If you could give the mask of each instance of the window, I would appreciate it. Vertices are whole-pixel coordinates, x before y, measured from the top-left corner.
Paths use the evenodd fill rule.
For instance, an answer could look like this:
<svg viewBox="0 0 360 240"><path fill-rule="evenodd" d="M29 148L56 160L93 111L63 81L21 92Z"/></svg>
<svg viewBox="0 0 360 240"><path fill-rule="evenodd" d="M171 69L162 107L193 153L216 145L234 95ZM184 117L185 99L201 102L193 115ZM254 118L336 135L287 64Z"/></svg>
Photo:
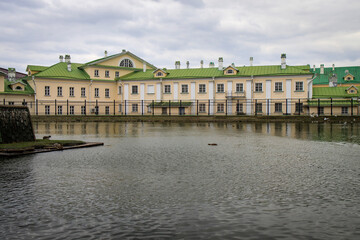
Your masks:
<svg viewBox="0 0 360 240"><path fill-rule="evenodd" d="M117 70L115 73L115 77L119 77L119 72Z"/></svg>
<svg viewBox="0 0 360 240"><path fill-rule="evenodd" d="M151 106L149 105L148 104L147 111L149 113L153 112L151 110Z"/></svg>
<svg viewBox="0 0 360 240"><path fill-rule="evenodd" d="M85 97L86 95L86 89L85 88L81 88L81 97Z"/></svg>
<svg viewBox="0 0 360 240"><path fill-rule="evenodd" d="M24 98L24 101L22 103L23 106L27 106L27 101L26 103Z"/></svg>
<svg viewBox="0 0 360 240"><path fill-rule="evenodd" d="M157 72L156 76L163 76L163 73L159 71L160 72Z"/></svg>
<svg viewBox="0 0 360 240"><path fill-rule="evenodd" d="M348 107L342 107L341 112L341 114L347 115L348 113Z"/></svg>
<svg viewBox="0 0 360 240"><path fill-rule="evenodd" d="M281 92L282 90L283 92L282 86L282 82L275 82L275 91Z"/></svg>
<svg viewBox="0 0 360 240"><path fill-rule="evenodd" d="M217 112L224 112L224 104L223 103L219 103L218 105L217 103Z"/></svg>
<svg viewBox="0 0 360 240"><path fill-rule="evenodd" d="M217 84L217 92L219 93L223 93L224 91L224 84Z"/></svg>
<svg viewBox="0 0 360 240"><path fill-rule="evenodd" d="M105 77L108 78L110 77L109 72L107 69L105 72Z"/></svg>
<svg viewBox="0 0 360 240"><path fill-rule="evenodd" d="M105 106L105 114L108 115L110 114L110 110L109 106Z"/></svg>
<svg viewBox="0 0 360 240"><path fill-rule="evenodd" d="M199 84L199 93L206 93L206 85L204 84Z"/></svg>
<svg viewBox="0 0 360 240"><path fill-rule="evenodd" d="M122 112L122 104L119 104L118 107L118 112Z"/></svg>
<svg viewBox="0 0 360 240"><path fill-rule="evenodd" d="M50 115L50 105L45 105L45 115Z"/></svg>
<svg viewBox="0 0 360 240"><path fill-rule="evenodd" d="M243 113L243 104L241 103L237 103L236 108L236 112L239 113Z"/></svg>
<svg viewBox="0 0 360 240"><path fill-rule="evenodd" d="M318 114L320 115L324 115L324 107L318 107Z"/></svg>
<svg viewBox="0 0 360 240"><path fill-rule="evenodd" d="M206 111L206 104L205 104L201 103L203 104L199 104L199 112L201 113L205 113Z"/></svg>
<svg viewBox="0 0 360 240"><path fill-rule="evenodd" d="M111 97L109 95L109 89L106 88L105 91L105 97L107 98Z"/></svg>
<svg viewBox="0 0 360 240"><path fill-rule="evenodd" d="M167 115L167 108L165 107L162 108L162 113L163 115Z"/></svg>
<svg viewBox="0 0 360 240"><path fill-rule="evenodd" d="M296 113L303 112L303 103L296 103L295 107L295 111L298 112Z"/></svg>
<svg viewBox="0 0 360 240"><path fill-rule="evenodd" d="M303 82L296 82L295 92L296 91L304 91L303 84Z"/></svg>
<svg viewBox="0 0 360 240"><path fill-rule="evenodd" d="M50 96L50 86L45 86L45 96Z"/></svg>
<svg viewBox="0 0 360 240"><path fill-rule="evenodd" d="M138 112L138 104L132 104L132 112Z"/></svg>
<svg viewBox="0 0 360 240"><path fill-rule="evenodd" d="M81 114L84 115L86 114L86 106L81 106Z"/></svg>
<svg viewBox="0 0 360 240"><path fill-rule="evenodd" d="M282 112L282 103L275 103L275 112Z"/></svg>
<svg viewBox="0 0 360 240"><path fill-rule="evenodd" d="M255 109L257 113L262 113L262 103L256 103L256 109Z"/></svg>
<svg viewBox="0 0 360 240"><path fill-rule="evenodd" d="M62 107L60 104L57 108L57 113L58 115L62 115Z"/></svg>
<svg viewBox="0 0 360 240"><path fill-rule="evenodd" d="M95 88L95 97L99 97L99 88Z"/></svg>
<svg viewBox="0 0 360 240"><path fill-rule="evenodd" d="M134 67L132 61L129 59L124 59L120 62L119 66L122 67L132 67L130 68Z"/></svg>
<svg viewBox="0 0 360 240"><path fill-rule="evenodd" d="M94 75L95 77L99 77L99 70L95 69L97 70L94 70Z"/></svg>
<svg viewBox="0 0 360 240"><path fill-rule="evenodd" d="M137 85L133 85L132 88L132 94L138 94L138 86Z"/></svg>
<svg viewBox="0 0 360 240"><path fill-rule="evenodd" d="M262 83L255 83L255 92L262 92Z"/></svg>
<svg viewBox="0 0 360 240"><path fill-rule="evenodd" d="M74 87L69 87L69 95L70 97L74 97Z"/></svg>
<svg viewBox="0 0 360 240"><path fill-rule="evenodd" d="M11 101L7 103L10 105L14 105L14 103L15 102Z"/></svg>
<svg viewBox="0 0 360 240"><path fill-rule="evenodd" d="M181 84L181 89L182 91L180 92L184 93L188 93L188 85L186 84L182 85Z"/></svg>
<svg viewBox="0 0 360 240"><path fill-rule="evenodd" d="M69 113L70 115L74 115L74 106L69 106Z"/></svg>
<svg viewBox="0 0 360 240"><path fill-rule="evenodd" d="M118 86L118 93L119 95L122 94L122 87L120 86Z"/></svg>
<svg viewBox="0 0 360 240"><path fill-rule="evenodd" d="M236 86L236 92L243 92L243 83L237 83Z"/></svg>
<svg viewBox="0 0 360 240"><path fill-rule="evenodd" d="M21 86L18 86L14 89L19 90L23 90Z"/></svg>
<svg viewBox="0 0 360 240"><path fill-rule="evenodd" d="M171 93L171 85L165 85L164 88L164 93Z"/></svg>
<svg viewBox="0 0 360 240"><path fill-rule="evenodd" d="M230 70L227 70L228 75L229 74L233 74L233 70L232 69L228 69Z"/></svg>
<svg viewBox="0 0 360 240"><path fill-rule="evenodd" d="M62 96L62 87L57 87L57 94L58 96Z"/></svg>

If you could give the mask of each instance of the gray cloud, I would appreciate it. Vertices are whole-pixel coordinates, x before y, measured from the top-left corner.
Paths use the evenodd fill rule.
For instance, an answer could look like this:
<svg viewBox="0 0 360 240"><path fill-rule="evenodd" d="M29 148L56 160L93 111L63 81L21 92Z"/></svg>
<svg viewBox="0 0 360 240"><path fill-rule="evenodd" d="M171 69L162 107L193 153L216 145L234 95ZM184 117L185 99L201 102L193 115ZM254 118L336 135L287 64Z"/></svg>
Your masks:
<svg viewBox="0 0 360 240"><path fill-rule="evenodd" d="M255 64L279 64L281 52L287 52L289 64L316 64L359 65L360 18L356 17L360 8L360 2L353 0L338 1L330 0L297 0L291 1L279 0L269 1L263 0L251 1L213 0L195 1L173 0L169 1L161 0L154 1L146 0L121 1L109 0L96 1L90 0L86 1L66 0L57 1L49 0L26 0L6 1L0 0L0 67L15 67L22 72L28 64L50 65L56 63L59 54L71 54L73 62L86 62L102 56L105 49L111 55L126 49L160 67L172 68L175 60L179 60L185 63L188 59L193 67L198 66L201 59L205 60L206 64L210 61L217 61L217 57L224 56L225 66L234 62L238 65L248 64L249 57L253 55Z"/></svg>

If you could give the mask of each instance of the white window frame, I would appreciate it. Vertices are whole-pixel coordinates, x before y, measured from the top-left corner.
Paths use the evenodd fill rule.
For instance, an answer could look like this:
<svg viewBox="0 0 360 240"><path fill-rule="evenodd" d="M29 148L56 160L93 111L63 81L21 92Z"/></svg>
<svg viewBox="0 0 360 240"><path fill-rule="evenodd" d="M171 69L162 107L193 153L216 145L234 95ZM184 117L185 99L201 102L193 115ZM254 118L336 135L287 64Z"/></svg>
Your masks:
<svg viewBox="0 0 360 240"><path fill-rule="evenodd" d="M206 104L205 103L201 103L200 105L199 103L199 113L205 113L206 111Z"/></svg>
<svg viewBox="0 0 360 240"><path fill-rule="evenodd" d="M126 59L122 59L119 64L120 67L127 67L132 68L134 67L134 63L128 58L124 58Z"/></svg>
<svg viewBox="0 0 360 240"><path fill-rule="evenodd" d="M219 112L223 113L225 108L224 105L224 103L218 103L217 106L217 112Z"/></svg>
<svg viewBox="0 0 360 240"><path fill-rule="evenodd" d="M100 70L96 69L94 71L94 77L99 77L99 71Z"/></svg>
<svg viewBox="0 0 360 240"><path fill-rule="evenodd" d="M132 85L132 94L138 94L138 85Z"/></svg>
<svg viewBox="0 0 360 240"><path fill-rule="evenodd" d="M164 85L164 93L166 94L170 94L171 92L171 85Z"/></svg>
<svg viewBox="0 0 360 240"><path fill-rule="evenodd" d="M95 88L94 91L94 95L95 97L99 97L99 88Z"/></svg>
<svg viewBox="0 0 360 240"><path fill-rule="evenodd" d="M74 115L75 111L74 106L72 105L70 106L69 107L69 113L70 115Z"/></svg>
<svg viewBox="0 0 360 240"><path fill-rule="evenodd" d="M105 97L108 98L110 97L110 91L107 87L105 90Z"/></svg>
<svg viewBox="0 0 360 240"><path fill-rule="evenodd" d="M57 88L57 95L58 97L62 97L63 96L62 93L62 88L63 87L59 86Z"/></svg>
<svg viewBox="0 0 360 240"><path fill-rule="evenodd" d="M50 96L50 86L45 86L45 91L44 89L45 93L45 96Z"/></svg>
<svg viewBox="0 0 360 240"><path fill-rule="evenodd" d="M105 115L110 115L110 107L109 106L105 106Z"/></svg>
<svg viewBox="0 0 360 240"><path fill-rule="evenodd" d="M282 103L275 103L274 108L275 108L275 112L282 112Z"/></svg>
<svg viewBox="0 0 360 240"><path fill-rule="evenodd" d="M237 103L236 106L236 112L239 113L243 113L243 103Z"/></svg>
<svg viewBox="0 0 360 240"><path fill-rule="evenodd" d="M219 83L218 85L217 83L217 93L224 93L225 92L225 88L223 83Z"/></svg>
<svg viewBox="0 0 360 240"><path fill-rule="evenodd" d="M45 105L45 115L50 115L50 105Z"/></svg>
<svg viewBox="0 0 360 240"><path fill-rule="evenodd" d="M86 89L87 88L83 87L81 89L81 97L86 97Z"/></svg>
<svg viewBox="0 0 360 240"><path fill-rule="evenodd" d="M348 109L349 111L349 108L348 107L344 107L344 105L341 109L341 114L344 115L348 115L349 113Z"/></svg>
<svg viewBox="0 0 360 240"><path fill-rule="evenodd" d="M236 92L243 92L244 90L243 85L244 87L243 83L236 83Z"/></svg>
<svg viewBox="0 0 360 240"><path fill-rule="evenodd" d="M81 114L84 115L86 114L86 106L81 106Z"/></svg>
<svg viewBox="0 0 360 240"><path fill-rule="evenodd" d="M188 84L182 84L181 87L181 93L189 93L188 88Z"/></svg>
<svg viewBox="0 0 360 240"><path fill-rule="evenodd" d="M206 84L199 84L199 93L206 93Z"/></svg>
<svg viewBox="0 0 360 240"><path fill-rule="evenodd" d="M69 95L70 97L74 97L74 87L69 87Z"/></svg>
<svg viewBox="0 0 360 240"><path fill-rule="evenodd" d="M132 104L132 112L138 112L138 104Z"/></svg>
<svg viewBox="0 0 360 240"><path fill-rule="evenodd" d="M275 84L274 89L275 87L274 91L277 92L282 92L283 90L283 86L282 82L275 82Z"/></svg>
<svg viewBox="0 0 360 240"><path fill-rule="evenodd" d="M105 77L108 78L110 77L110 73L109 70L105 70Z"/></svg>
<svg viewBox="0 0 360 240"><path fill-rule="evenodd" d="M255 92L262 92L263 91L262 84L263 83L255 83Z"/></svg>
<svg viewBox="0 0 360 240"><path fill-rule="evenodd" d="M58 115L62 115L63 111L61 110L63 110L62 105L58 105L57 108L57 113Z"/></svg>
<svg viewBox="0 0 360 240"><path fill-rule="evenodd" d="M299 81L295 82L295 91L304 91L304 82L302 81Z"/></svg>

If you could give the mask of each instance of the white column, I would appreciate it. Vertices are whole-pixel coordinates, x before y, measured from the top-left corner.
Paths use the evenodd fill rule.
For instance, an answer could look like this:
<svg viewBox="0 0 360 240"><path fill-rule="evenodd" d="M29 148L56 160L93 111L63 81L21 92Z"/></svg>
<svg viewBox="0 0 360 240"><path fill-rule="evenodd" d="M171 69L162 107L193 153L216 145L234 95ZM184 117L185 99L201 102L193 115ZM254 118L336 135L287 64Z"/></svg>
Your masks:
<svg viewBox="0 0 360 240"><path fill-rule="evenodd" d="M233 114L232 109L232 100L230 97L227 102L228 110L227 108L227 113L228 115L232 115ZM227 94L228 96L232 96L232 83L233 83L232 81L228 81L227 84Z"/></svg>
<svg viewBox="0 0 360 240"><path fill-rule="evenodd" d="M291 105L292 87L291 81L292 81L291 79L287 79L286 82L286 99L288 99L287 111L289 115L290 114L292 113L291 109Z"/></svg>
<svg viewBox="0 0 360 240"><path fill-rule="evenodd" d="M271 102L271 80L266 80L266 102L267 100L266 105L266 114L272 115L271 114L271 108L270 110ZM268 105L269 103L269 107Z"/></svg>
<svg viewBox="0 0 360 240"><path fill-rule="evenodd" d="M252 108L251 104L252 98L252 80L247 80L246 83L246 113L247 115L251 115L252 113Z"/></svg>
<svg viewBox="0 0 360 240"><path fill-rule="evenodd" d="M140 100L145 100L145 85L146 84L142 83L140 85ZM145 104L146 103L142 104L142 109L141 111L145 113ZM141 106L141 103L140 104Z"/></svg>
<svg viewBox="0 0 360 240"><path fill-rule="evenodd" d="M174 101L178 101L179 97L179 83L174 83L173 88L174 88L173 91L173 95Z"/></svg>
<svg viewBox="0 0 360 240"><path fill-rule="evenodd" d="M191 110L191 114L194 115L196 114L196 102L195 104L196 100L196 84L195 82L191 82L190 90L192 105Z"/></svg>
<svg viewBox="0 0 360 240"><path fill-rule="evenodd" d="M214 113L214 106L215 108L214 103L214 81L209 81L209 92L210 108L210 115L213 115Z"/></svg>
<svg viewBox="0 0 360 240"><path fill-rule="evenodd" d="M129 113L128 109L129 111L129 106L128 108L129 102L128 104L129 96L129 84L125 83L127 84L124 84L124 101L125 99L124 103L124 105L126 100L125 111L127 115Z"/></svg>
<svg viewBox="0 0 360 240"><path fill-rule="evenodd" d="M161 101L162 91L161 83L157 83L156 86L156 101L159 102Z"/></svg>

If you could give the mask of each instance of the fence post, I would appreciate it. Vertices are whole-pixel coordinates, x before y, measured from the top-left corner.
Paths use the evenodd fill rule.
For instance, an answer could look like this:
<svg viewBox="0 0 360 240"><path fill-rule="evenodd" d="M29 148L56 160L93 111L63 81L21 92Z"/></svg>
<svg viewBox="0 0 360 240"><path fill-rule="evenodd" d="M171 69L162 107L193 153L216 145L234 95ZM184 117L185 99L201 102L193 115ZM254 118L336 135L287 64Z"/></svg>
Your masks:
<svg viewBox="0 0 360 240"><path fill-rule="evenodd" d="M114 111L114 116L116 113L116 101L114 99L113 105Z"/></svg>
<svg viewBox="0 0 360 240"><path fill-rule="evenodd" d="M255 99L255 116L257 116L257 99Z"/></svg>
<svg viewBox="0 0 360 240"><path fill-rule="evenodd" d="M318 117L320 114L320 99L318 99Z"/></svg>
<svg viewBox="0 0 360 240"><path fill-rule="evenodd" d="M228 113L227 104L227 100L226 98L225 105L225 111L226 117Z"/></svg>
<svg viewBox="0 0 360 240"><path fill-rule="evenodd" d="M270 115L270 108L269 103L270 105L270 101L268 98L267 100L267 115Z"/></svg>
<svg viewBox="0 0 360 240"><path fill-rule="evenodd" d="M152 112L153 117L154 116L155 102L156 101L152 100L152 109L153 107Z"/></svg>
<svg viewBox="0 0 360 240"><path fill-rule="evenodd" d="M353 98L351 98L351 116L353 116Z"/></svg>
<svg viewBox="0 0 360 240"><path fill-rule="evenodd" d="M198 111L199 105L199 100L197 100L197 117L199 114L199 109Z"/></svg>
<svg viewBox="0 0 360 240"><path fill-rule="evenodd" d="M286 115L288 115L288 99L286 99Z"/></svg>
<svg viewBox="0 0 360 240"><path fill-rule="evenodd" d="M331 109L331 117L333 114L333 101L332 97L330 97Z"/></svg>
<svg viewBox="0 0 360 240"><path fill-rule="evenodd" d="M84 115L88 114L85 112L87 112L86 103L86 98L84 101Z"/></svg>
<svg viewBox="0 0 360 240"><path fill-rule="evenodd" d="M208 115L210 115L210 98L208 101Z"/></svg>
<svg viewBox="0 0 360 240"><path fill-rule="evenodd" d="M57 115L57 102L55 98L55 115Z"/></svg>
<svg viewBox="0 0 360 240"><path fill-rule="evenodd" d="M300 111L301 113L301 106L300 108L301 104L301 100L299 98L298 102L298 106L299 114L298 113L299 117L301 115Z"/></svg>
<svg viewBox="0 0 360 240"><path fill-rule="evenodd" d="M3 100L3 105L5 105L5 97Z"/></svg>
<svg viewBox="0 0 360 240"><path fill-rule="evenodd" d="M126 112L127 107L126 109L127 100L124 100L124 115L127 115L127 110Z"/></svg>
<svg viewBox="0 0 360 240"><path fill-rule="evenodd" d="M144 115L144 100L141 100L141 103L142 115Z"/></svg>
<svg viewBox="0 0 360 240"><path fill-rule="evenodd" d="M96 98L96 110L95 108L96 112L96 115L100 114L99 113L98 100Z"/></svg>
<svg viewBox="0 0 360 240"><path fill-rule="evenodd" d="M69 115L69 100L67 98L67 115Z"/></svg>
<svg viewBox="0 0 360 240"><path fill-rule="evenodd" d="M36 99L36 115L38 115L38 99Z"/></svg>
<svg viewBox="0 0 360 240"><path fill-rule="evenodd" d="M169 117L171 114L171 100L169 100Z"/></svg>

